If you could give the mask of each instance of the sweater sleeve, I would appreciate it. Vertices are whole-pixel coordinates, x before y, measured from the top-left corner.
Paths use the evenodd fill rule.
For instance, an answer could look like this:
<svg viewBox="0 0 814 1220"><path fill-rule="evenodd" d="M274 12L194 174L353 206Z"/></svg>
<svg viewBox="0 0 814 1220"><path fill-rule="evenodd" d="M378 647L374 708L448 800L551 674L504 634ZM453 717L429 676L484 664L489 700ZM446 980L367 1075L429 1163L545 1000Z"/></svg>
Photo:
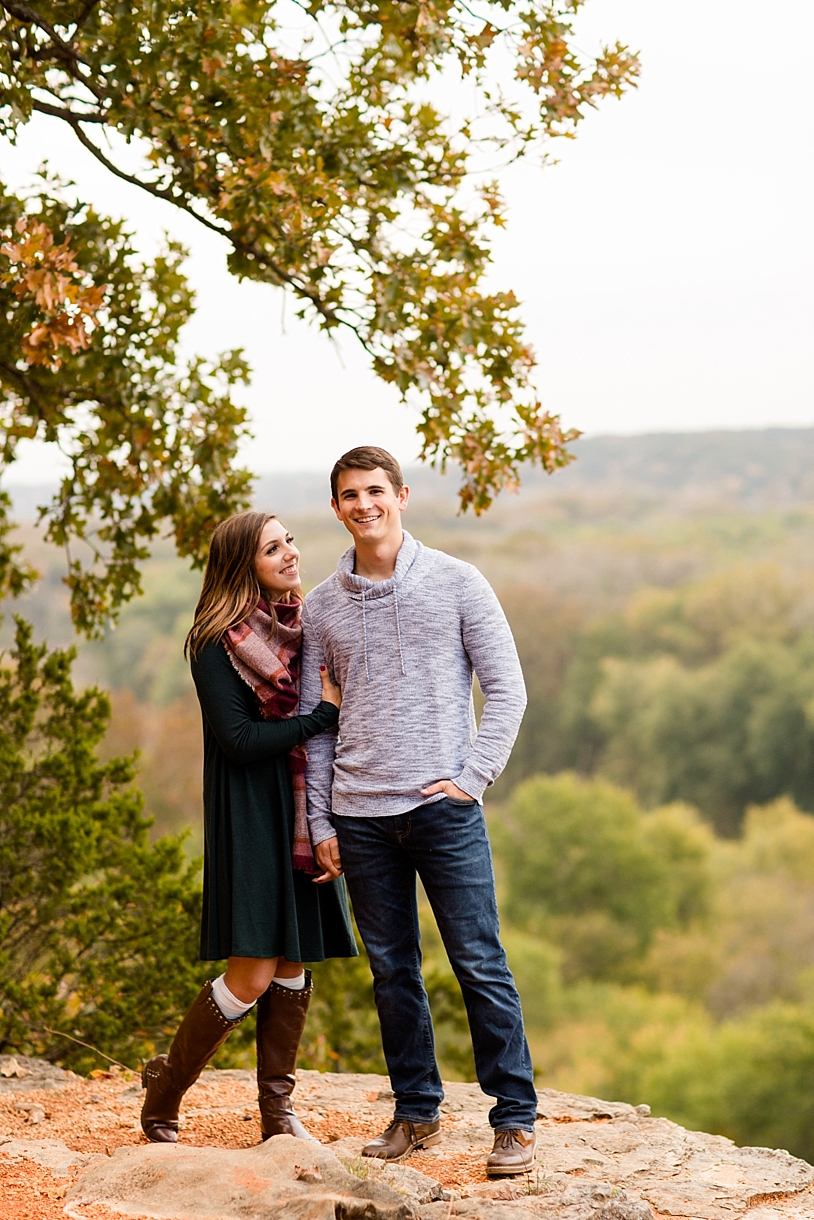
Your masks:
<svg viewBox="0 0 814 1220"><path fill-rule="evenodd" d="M338 709L332 704L320 701L312 713L279 720L267 721L253 719L242 681L235 672L223 648L217 644L204 647L199 657L192 660L192 674L203 713L218 743L230 761L239 764L250 764L287 751L331 727L338 720Z"/></svg>
<svg viewBox="0 0 814 1220"><path fill-rule="evenodd" d="M486 702L478 733L460 774L452 779L457 786L480 802L485 789L493 783L505 767L518 733L526 704L526 694L522 671L510 627L496 595L484 577L475 569L463 588L461 616L462 641L479 681Z"/></svg>
<svg viewBox="0 0 814 1220"><path fill-rule="evenodd" d="M306 772L307 808L310 837L314 846L335 836L332 815L333 766L336 748L337 735L335 730L326 732L315 738L309 748L309 760ZM308 611L307 598L303 613L303 650L301 676L301 696L303 700L313 699L321 688L319 670L320 664L328 664L324 655L320 640Z"/></svg>

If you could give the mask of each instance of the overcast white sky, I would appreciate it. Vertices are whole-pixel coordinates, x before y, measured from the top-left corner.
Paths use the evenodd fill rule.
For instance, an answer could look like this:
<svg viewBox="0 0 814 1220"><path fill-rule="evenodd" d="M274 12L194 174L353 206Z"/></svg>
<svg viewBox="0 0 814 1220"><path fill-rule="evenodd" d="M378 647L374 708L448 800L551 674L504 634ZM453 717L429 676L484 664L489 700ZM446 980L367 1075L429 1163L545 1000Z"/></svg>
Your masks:
<svg viewBox="0 0 814 1220"><path fill-rule="evenodd" d="M595 433L814 424L812 185L814 118L810 95L810 54L814 39L814 3L806 0L704 0L589 0L580 24L580 44L585 51L618 37L642 52L641 88L620 102L608 101L583 124L578 140L555 146L561 163L543 171L529 164L503 175L510 206L509 226L496 242L493 284L516 290L540 361L539 386L546 406L561 413L565 424ZM189 351L212 352L242 345L256 373L248 396L256 436L245 453L254 470L325 469L340 452L358 443L381 443L409 462L417 452L413 415L367 369L364 355L343 339L340 358L328 340L294 319L290 301L283 333L280 292L264 286L235 282L225 271L225 244L169 207L108 176L64 130L34 120L15 149L0 142L2 178L16 188L45 157L101 208L129 219L147 253L153 251L162 231L169 230L193 250L187 270L197 289L199 308L185 341ZM37 481L50 473L42 452L32 452L15 470L15 480Z"/></svg>

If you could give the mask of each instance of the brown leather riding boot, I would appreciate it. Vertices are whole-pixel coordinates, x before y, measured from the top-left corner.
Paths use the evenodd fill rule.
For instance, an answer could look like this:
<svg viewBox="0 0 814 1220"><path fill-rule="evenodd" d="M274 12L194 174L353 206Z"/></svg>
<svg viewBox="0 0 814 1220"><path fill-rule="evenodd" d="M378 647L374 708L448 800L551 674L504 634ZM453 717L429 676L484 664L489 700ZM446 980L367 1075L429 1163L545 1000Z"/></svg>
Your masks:
<svg viewBox="0 0 814 1220"><path fill-rule="evenodd" d="M223 1015L212 997L212 982L207 981L178 1028L168 1054L155 1055L143 1066L142 1085L147 1090L141 1114L141 1126L148 1139L154 1142L177 1142L179 1107L184 1094L198 1078L203 1069L232 1031L246 1016L230 1021Z"/></svg>
<svg viewBox="0 0 814 1220"><path fill-rule="evenodd" d="M313 990L310 971L306 971L306 986L300 990L293 990L273 982L257 1002L257 1059L258 1099L261 1116L261 1130L263 1141L277 1134L286 1134L307 1140L315 1139L305 1129L293 1109L291 1095L295 1086L295 1072L297 1055Z"/></svg>

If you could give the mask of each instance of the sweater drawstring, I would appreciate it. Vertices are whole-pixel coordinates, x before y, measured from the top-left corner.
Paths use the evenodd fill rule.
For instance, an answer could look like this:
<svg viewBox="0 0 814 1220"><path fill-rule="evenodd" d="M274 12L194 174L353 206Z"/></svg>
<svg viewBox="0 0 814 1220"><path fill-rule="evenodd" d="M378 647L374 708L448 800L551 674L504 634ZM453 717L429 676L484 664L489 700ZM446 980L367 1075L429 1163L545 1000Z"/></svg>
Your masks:
<svg viewBox="0 0 814 1220"><path fill-rule="evenodd" d="M369 683L370 679L368 661L368 648L366 624L366 612L365 593L363 588L361 594L363 625L364 658L366 679Z"/></svg>
<svg viewBox="0 0 814 1220"><path fill-rule="evenodd" d="M395 617L401 672L403 676L406 676L400 631L399 609L398 602L398 587L394 587L394 597Z"/></svg>
<svg viewBox="0 0 814 1220"><path fill-rule="evenodd" d="M366 620L366 601L364 589L361 589L361 598L363 625L363 643L366 681L370 682L370 676L368 658L368 642ZM406 677L400 627L400 623L397 587L394 591L394 610L401 674Z"/></svg>

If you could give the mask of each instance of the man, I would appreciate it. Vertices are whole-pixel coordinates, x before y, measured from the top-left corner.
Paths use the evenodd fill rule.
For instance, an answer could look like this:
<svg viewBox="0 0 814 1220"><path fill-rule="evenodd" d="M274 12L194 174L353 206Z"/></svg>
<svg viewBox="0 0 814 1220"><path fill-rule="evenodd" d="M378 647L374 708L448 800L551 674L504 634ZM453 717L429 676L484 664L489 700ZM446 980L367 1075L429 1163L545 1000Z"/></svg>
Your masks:
<svg viewBox="0 0 814 1220"><path fill-rule="evenodd" d="M397 461L383 449L361 446L338 459L331 476L332 508L354 539L333 576L311 592L305 600L302 705L308 708L320 700L320 664L326 664L343 691L338 735L325 733L310 742L307 781L310 828L322 883L345 872L357 922L370 959L384 1050L395 1098L394 1122L361 1154L390 1161L440 1141L439 1103L444 1096L435 1056L432 1021L423 983L416 897L416 874L423 884L466 1004L479 1083L496 1102L489 1115L496 1137L486 1167L491 1178L526 1173L534 1165L537 1098L519 998L500 943L491 855L481 804L482 792L503 771L526 707L523 678L509 626L493 591L475 567L417 543L401 526L409 495ZM472 703L473 671L487 701L478 731Z"/></svg>

